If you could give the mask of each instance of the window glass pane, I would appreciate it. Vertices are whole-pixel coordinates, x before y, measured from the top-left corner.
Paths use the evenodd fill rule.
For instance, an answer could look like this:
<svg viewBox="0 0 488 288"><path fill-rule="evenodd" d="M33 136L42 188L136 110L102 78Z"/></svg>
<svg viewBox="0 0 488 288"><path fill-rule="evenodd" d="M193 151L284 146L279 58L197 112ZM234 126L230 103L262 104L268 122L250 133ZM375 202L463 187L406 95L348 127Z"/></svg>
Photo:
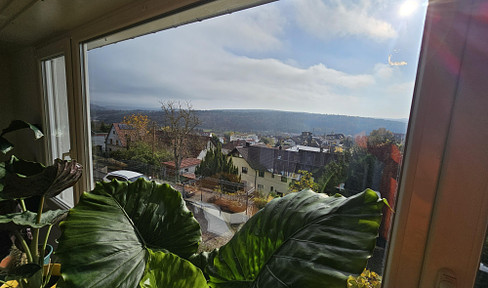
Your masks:
<svg viewBox="0 0 488 288"><path fill-rule="evenodd" d="M46 108L48 120L46 130L46 136L48 140L49 153L48 160L51 164L55 158L65 159L69 159L70 143L68 107L66 82L65 57L61 56L48 60L42 61L43 84L46 100ZM56 197L62 200L72 207L74 205L73 196L73 188L70 187Z"/></svg>
<svg viewBox="0 0 488 288"><path fill-rule="evenodd" d="M109 171L130 170L144 174L159 182L168 182L182 192L195 215L205 215L216 210L227 227L219 232L206 230L208 217L201 217L205 251L225 243L247 218L253 215L271 199L308 188L330 195L340 193L348 197L369 188L378 191L394 207L415 78L427 1L359 1L312 0L308 1L282 1L144 36L88 51L88 62L94 171L95 180L100 181ZM198 119L182 146L178 157L174 156L175 134L169 116L173 111L185 111ZM382 274L383 256L388 243L392 212L386 208L374 256L368 264L368 268ZM311 177L313 185L307 187L301 186L303 177ZM228 222L233 214L243 215L241 222ZM222 169L224 161L232 161L231 168Z"/></svg>

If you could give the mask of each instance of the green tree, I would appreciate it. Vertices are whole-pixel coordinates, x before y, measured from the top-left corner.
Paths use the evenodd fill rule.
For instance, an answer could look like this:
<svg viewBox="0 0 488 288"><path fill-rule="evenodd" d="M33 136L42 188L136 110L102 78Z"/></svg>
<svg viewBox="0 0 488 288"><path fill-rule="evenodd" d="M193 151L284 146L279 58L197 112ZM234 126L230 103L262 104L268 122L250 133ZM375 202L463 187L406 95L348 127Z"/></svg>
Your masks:
<svg viewBox="0 0 488 288"><path fill-rule="evenodd" d="M393 133L385 128L380 128L376 130L374 130L369 134L368 138L367 143L369 147L373 147L378 146L383 144L396 143L395 137Z"/></svg>
<svg viewBox="0 0 488 288"><path fill-rule="evenodd" d="M143 141L137 141L132 143L128 150L123 149L111 152L111 157L118 160L122 160L137 161L137 162L147 164L151 166L153 171L139 171L142 172L148 173L150 172L159 171L162 166L162 162L170 161L172 158L171 152L161 147L157 147L154 151L151 144Z"/></svg>
<svg viewBox="0 0 488 288"><path fill-rule="evenodd" d="M205 157L200 164L196 169L195 174L200 176L209 177L214 176L221 173L225 173L229 174L238 175L238 167L234 166L231 157L226 157L222 152L222 146L220 142L218 142L217 147L208 151Z"/></svg>
<svg viewBox="0 0 488 288"><path fill-rule="evenodd" d="M346 190L343 194L346 196L350 196L360 192L366 188L364 187L372 187L373 183L374 167L376 159L372 154L369 154L365 148L361 148L356 146L351 155L351 159L348 170L347 175L347 179L345 185Z"/></svg>
<svg viewBox="0 0 488 288"><path fill-rule="evenodd" d="M213 149L209 150L199 166L196 167L195 174L200 176L216 178L220 180L220 185L223 190L231 192L236 192L240 186L233 183L240 183L240 177L238 174L238 168L233 165L232 157L226 157L222 152L222 146L220 142L214 141L218 145Z"/></svg>
<svg viewBox="0 0 488 288"><path fill-rule="evenodd" d="M108 133L110 130L111 126L106 124L104 121L101 121L99 131L100 129L100 132Z"/></svg>
<svg viewBox="0 0 488 288"><path fill-rule="evenodd" d="M304 170L299 170L298 173L302 175L301 176L299 180L292 181L289 186L291 192L297 192L301 191L305 189L310 189L314 191L318 191L319 186L314 181L314 177L313 179L312 173Z"/></svg>
<svg viewBox="0 0 488 288"><path fill-rule="evenodd" d="M340 155L338 159L330 162L325 166L323 174L319 178L317 182L320 187L319 192L324 193L332 195L339 191L335 188L342 183L345 183L348 175L349 161L348 152L344 152L346 154Z"/></svg>

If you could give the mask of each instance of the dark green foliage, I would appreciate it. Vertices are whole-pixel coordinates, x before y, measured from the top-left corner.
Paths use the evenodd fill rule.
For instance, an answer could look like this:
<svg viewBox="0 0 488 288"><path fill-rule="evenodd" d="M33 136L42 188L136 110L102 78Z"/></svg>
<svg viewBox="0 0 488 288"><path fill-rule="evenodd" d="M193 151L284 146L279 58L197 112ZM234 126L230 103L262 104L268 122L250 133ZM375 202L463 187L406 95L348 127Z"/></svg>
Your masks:
<svg viewBox="0 0 488 288"><path fill-rule="evenodd" d="M123 182L99 183L93 191L83 195L78 205L70 211L68 218L61 225L63 232L57 252L61 260L64 282L61 287L116 287L190 287L194 288L215 287L306 287L310 288L345 287L348 276L361 273L374 248L384 203L374 191L367 190L349 199L341 196L327 197L309 190L290 194L272 201L246 223L227 244L210 253L194 254L200 239L199 225L187 209L179 192L170 187L141 179L131 183ZM208 282L201 269L205 272Z"/></svg>
<svg viewBox="0 0 488 288"><path fill-rule="evenodd" d="M199 287L204 288L208 287L207 282L201 270L190 262L171 253L155 252L148 250L150 257L146 267L146 272L140 282L140 287L143 288L164 287L181 288L197 288Z"/></svg>
<svg viewBox="0 0 488 288"><path fill-rule="evenodd" d="M49 278L51 272L42 273L41 268L44 261L44 254L51 226L59 222L68 212L64 210L51 210L44 212L44 203L46 199L54 197L76 183L82 175L82 167L75 160L69 161L56 159L53 165L45 167L41 163L26 161L11 155L10 160L0 163L0 231L1 235L7 235L9 239L1 238L2 244L12 248L10 254L14 262L23 265L10 265L5 272L5 279L13 279L20 283L21 288L40 288L49 285L45 279ZM16 120L12 122L8 128L3 130L0 144L2 152L6 153L12 149L13 145L4 141L3 135L10 132L27 128L33 131L36 139L43 136L40 130L35 126L25 122ZM34 204L34 212L28 211L28 201ZM14 251L22 251L26 256L26 263L20 259L22 255ZM40 235L41 227L49 227L44 235ZM15 209L12 203L19 204L20 212ZM15 235L15 241L10 242L10 235ZM32 236L27 240L28 229ZM2 258L6 255L2 253Z"/></svg>
<svg viewBox="0 0 488 288"><path fill-rule="evenodd" d="M21 120L13 120L7 128L3 129L0 135L0 151L4 154L6 154L14 148L14 145L7 140L4 136L6 134L10 133L14 131L25 129L29 129L33 132L35 140L40 138L43 137L43 134L39 127Z"/></svg>
<svg viewBox="0 0 488 288"><path fill-rule="evenodd" d="M141 279L158 282L163 272L174 283L194 283L185 281L170 265L177 265L186 271L185 275L204 278L198 270L192 269L189 262L185 262L178 257L188 257L197 251L201 236L199 224L187 208L181 194L166 184L162 185L140 179L134 182L120 182L115 180L109 183L98 183L95 189L88 193L84 193L76 207L71 209L66 221L61 224L63 233L56 254L60 257L66 287L109 287L113 288L124 287L136 287ZM182 286L170 286L172 287L199 287L200 286ZM170 287L148 285L142 287ZM165 268L164 272L151 270ZM171 252L173 256L162 255Z"/></svg>
<svg viewBox="0 0 488 288"><path fill-rule="evenodd" d="M326 197L308 190L292 194L273 200L249 220L231 240L210 257L210 264L205 268L210 280L208 285L215 288L248 287L306 287L310 288L337 287L346 287L346 281L349 275L362 272L370 255L374 249L384 203L375 191L367 190L350 198L340 196Z"/></svg>
<svg viewBox="0 0 488 288"><path fill-rule="evenodd" d="M373 130L369 135L367 141L368 147L373 147L385 144L395 143L396 142L394 134L390 131L384 128L378 128L380 129Z"/></svg>
<svg viewBox="0 0 488 288"><path fill-rule="evenodd" d="M373 155L369 154L365 149L357 149L352 155L351 161L349 165L347 177L345 184L346 189L346 193L344 193L346 196L353 195L363 190L367 187L371 187L372 186L374 171L374 166L376 159Z"/></svg>
<svg viewBox="0 0 488 288"><path fill-rule="evenodd" d="M22 199L37 196L44 196L50 198L59 194L67 188L76 183L81 176L82 172L82 168L75 160L71 161L56 159L54 165L46 167L40 163L21 160L12 155L11 160L0 166L0 177L5 178L0 181L0 199Z"/></svg>
<svg viewBox="0 0 488 288"><path fill-rule="evenodd" d="M93 132L102 133L107 133L110 131L111 125L107 124L103 121L93 121L92 119L91 124L91 128Z"/></svg>
<svg viewBox="0 0 488 288"><path fill-rule="evenodd" d="M214 181L206 181L205 179L201 180L201 184L206 188L215 189L219 188L224 192L234 193L238 191L241 186L239 184L241 179L238 173L238 168L233 165L232 157L226 157L222 152L222 144L216 140L217 147L209 150L199 166L196 167L195 174L199 176L214 178Z"/></svg>
<svg viewBox="0 0 488 288"><path fill-rule="evenodd" d="M118 151L112 151L111 155L114 159L123 160L132 160L147 164L153 165L154 167L159 168L162 166L162 162L169 161L173 158L170 151L161 148L155 149L154 153L152 152L152 148L151 144L141 141L131 143L129 149L116 150Z"/></svg>
<svg viewBox="0 0 488 288"><path fill-rule="evenodd" d="M229 174L238 175L238 167L234 166L231 157L226 157L222 152L222 146L220 141L215 148L208 151L205 157L200 164L196 169L195 174L205 177L210 177L214 176L218 174Z"/></svg>
<svg viewBox="0 0 488 288"><path fill-rule="evenodd" d="M318 180L318 184L320 188L319 192L331 195L340 192L335 188L346 181L348 174L349 165L350 157L349 152L345 152L343 155L339 155L338 159L334 160L330 162L325 166L324 171Z"/></svg>

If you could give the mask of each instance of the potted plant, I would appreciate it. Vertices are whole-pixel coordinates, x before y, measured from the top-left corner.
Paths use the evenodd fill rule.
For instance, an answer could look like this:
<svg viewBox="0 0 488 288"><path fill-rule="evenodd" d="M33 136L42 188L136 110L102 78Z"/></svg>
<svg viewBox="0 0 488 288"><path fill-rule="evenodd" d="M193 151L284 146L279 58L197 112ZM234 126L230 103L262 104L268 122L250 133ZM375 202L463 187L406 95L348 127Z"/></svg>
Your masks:
<svg viewBox="0 0 488 288"><path fill-rule="evenodd" d="M375 192L368 189L363 192L348 198L338 195L328 197L310 190L305 190L272 200L240 229L227 244L209 253L196 254L201 238L201 231L198 223L186 206L181 194L165 183L161 185L142 179L132 182L97 183L94 190L83 194L79 202L60 225L62 232L56 253L61 261L63 281L58 283L58 287L208 287L346 287L348 277L362 272L374 248L385 201Z"/></svg>
<svg viewBox="0 0 488 288"><path fill-rule="evenodd" d="M48 265L43 274L44 258L51 227L57 223L68 213L64 210L44 211L46 199L53 197L75 184L81 176L82 166L75 161L69 161L56 159L53 165L46 167L40 163L27 161L11 156L9 160L0 163L0 228L2 235L11 237L11 250L8 256L9 262L0 274L4 276L2 282L6 283L10 280L15 280L20 287L38 288L47 287L53 267ZM33 131L36 139L42 137L42 132L35 126L25 122L16 120L7 128L3 130L0 136L0 148L4 155L14 147L3 136L7 133L21 129L29 128ZM26 200L36 198L37 207L34 212L27 209ZM46 227L45 235L41 237L41 230ZM10 282L7 287L15 285Z"/></svg>

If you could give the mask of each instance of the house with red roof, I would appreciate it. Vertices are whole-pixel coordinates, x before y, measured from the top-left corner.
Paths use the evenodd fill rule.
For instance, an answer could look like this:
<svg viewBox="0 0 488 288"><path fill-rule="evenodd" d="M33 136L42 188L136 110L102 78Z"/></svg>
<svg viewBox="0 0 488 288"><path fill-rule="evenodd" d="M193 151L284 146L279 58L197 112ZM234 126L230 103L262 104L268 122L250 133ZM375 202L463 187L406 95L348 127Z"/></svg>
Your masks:
<svg viewBox="0 0 488 288"><path fill-rule="evenodd" d="M130 142L137 140L137 130L130 125L122 123L113 123L108 134L105 139L105 145L107 154L108 153L119 150L124 149L128 149L128 145L130 145Z"/></svg>

